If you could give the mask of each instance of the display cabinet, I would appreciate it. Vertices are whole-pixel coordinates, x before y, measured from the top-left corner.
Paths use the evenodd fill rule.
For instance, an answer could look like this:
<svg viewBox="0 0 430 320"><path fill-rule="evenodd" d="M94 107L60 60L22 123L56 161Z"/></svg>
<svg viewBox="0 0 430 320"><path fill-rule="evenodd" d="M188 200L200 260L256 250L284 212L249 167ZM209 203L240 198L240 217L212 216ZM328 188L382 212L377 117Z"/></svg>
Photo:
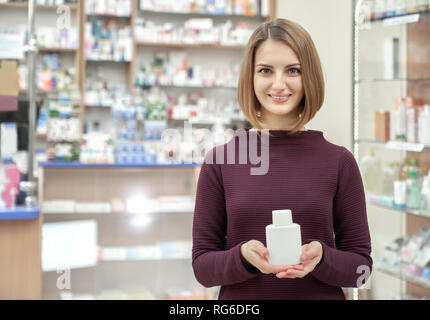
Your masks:
<svg viewBox="0 0 430 320"><path fill-rule="evenodd" d="M430 297L430 231L429 196L427 176L430 168L430 145L428 135L430 119L427 115L430 102L430 16L428 1L365 1L355 0L354 5L354 24L353 28L354 58L352 137L353 150L360 167L367 197L367 211L372 243L373 270L371 279L367 285L356 292L358 299L425 299Z"/></svg>
<svg viewBox="0 0 430 320"><path fill-rule="evenodd" d="M40 194L41 214L43 218L42 243L43 299L214 299L215 288L206 289L195 280L191 264L192 226L196 185L200 167L192 164L147 166L93 165L82 165L70 163L42 163L40 175Z"/></svg>

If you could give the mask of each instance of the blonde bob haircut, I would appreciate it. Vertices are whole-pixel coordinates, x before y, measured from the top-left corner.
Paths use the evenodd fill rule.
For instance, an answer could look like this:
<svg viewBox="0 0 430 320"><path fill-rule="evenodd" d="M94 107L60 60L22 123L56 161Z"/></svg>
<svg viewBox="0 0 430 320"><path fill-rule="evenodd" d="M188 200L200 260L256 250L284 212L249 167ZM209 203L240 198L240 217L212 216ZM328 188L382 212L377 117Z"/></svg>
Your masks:
<svg viewBox="0 0 430 320"><path fill-rule="evenodd" d="M275 19L258 26L249 39L242 64L238 87L238 102L244 114L255 129L264 129L263 124L256 115L257 111L261 110L261 105L255 94L253 81L255 64L255 54L257 49L265 40L270 39L279 41L287 45L294 51L298 58L301 65L301 73L304 91L304 95L302 100L298 107L300 116L291 129L292 134L296 132L312 119L316 113L322 106L324 99L324 81L321 64L316 48L308 32L299 25L291 21L284 19Z"/></svg>

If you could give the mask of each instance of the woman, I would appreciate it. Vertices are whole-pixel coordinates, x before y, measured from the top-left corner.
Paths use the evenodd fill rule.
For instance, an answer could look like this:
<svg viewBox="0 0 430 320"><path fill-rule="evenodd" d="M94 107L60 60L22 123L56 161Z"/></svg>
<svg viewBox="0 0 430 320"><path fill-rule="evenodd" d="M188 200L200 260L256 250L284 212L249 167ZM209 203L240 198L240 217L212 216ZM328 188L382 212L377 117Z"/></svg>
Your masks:
<svg viewBox="0 0 430 320"><path fill-rule="evenodd" d="M265 174L257 175L250 174L251 161L230 164L213 156L221 148L227 151L236 138L224 145L215 147L206 157L201 169L197 188L193 230L193 250L192 263L196 279L206 287L221 285L219 299L346 299L341 287L357 287L363 285L363 269L367 280L372 268L371 245L366 213L364 189L357 164L352 154L346 148L327 142L320 131L307 130L304 125L311 120L323 104L324 94L324 82L319 58L312 40L302 27L283 18L261 24L253 33L248 43L239 81L238 100L243 112L254 127L245 129L247 139L257 130L260 143L265 133L268 129L268 149L259 149L269 160L269 168ZM265 226L272 223L272 210L291 209L294 223L301 225L302 251L299 265L289 266L273 266L268 261L268 251L265 245ZM235 152L240 153L243 148L234 143Z"/></svg>

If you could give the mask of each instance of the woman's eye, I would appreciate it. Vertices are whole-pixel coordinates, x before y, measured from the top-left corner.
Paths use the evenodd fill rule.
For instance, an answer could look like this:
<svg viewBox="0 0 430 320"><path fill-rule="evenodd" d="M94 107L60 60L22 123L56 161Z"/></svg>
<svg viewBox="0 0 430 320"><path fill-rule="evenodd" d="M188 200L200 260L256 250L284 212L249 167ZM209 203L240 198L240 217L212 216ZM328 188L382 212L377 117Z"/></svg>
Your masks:
<svg viewBox="0 0 430 320"><path fill-rule="evenodd" d="M266 68L262 68L264 69L260 69L259 72L260 73L264 74L268 74L270 71L270 69Z"/></svg>
<svg viewBox="0 0 430 320"><path fill-rule="evenodd" d="M292 68L288 70L289 72L290 73L294 75L300 74L301 70L300 72L300 69L296 68Z"/></svg>

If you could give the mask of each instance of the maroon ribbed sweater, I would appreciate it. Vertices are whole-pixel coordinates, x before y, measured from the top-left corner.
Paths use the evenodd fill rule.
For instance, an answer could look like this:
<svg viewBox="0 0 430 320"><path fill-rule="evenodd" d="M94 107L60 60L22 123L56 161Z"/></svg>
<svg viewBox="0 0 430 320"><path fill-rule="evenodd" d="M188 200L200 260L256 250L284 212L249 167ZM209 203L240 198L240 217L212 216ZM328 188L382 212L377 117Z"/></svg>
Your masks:
<svg viewBox="0 0 430 320"><path fill-rule="evenodd" d="M251 175L250 168L260 167L248 159L245 164L240 164L237 155L235 164L227 164L227 146L235 141L235 150L249 146L250 131L247 127L245 144L237 138L215 148L207 154L200 173L197 189L193 228L192 265L196 279L205 287L222 286L218 299L345 299L341 287L357 287L357 282L364 271L358 267L364 265L371 271L372 265L370 237L366 213L365 195L359 170L354 157L346 148L328 142L320 131L310 130L287 136L287 131L271 130L269 140L269 169L265 175ZM303 278L289 279L278 279L274 274L252 273L241 260L240 247L246 240L257 239L266 245L265 226L272 223L272 209L292 209L293 222L300 225L303 245L315 239L323 245L323 258L315 270ZM224 148L224 165L216 159L216 148ZM257 137L258 155L261 155L261 137Z"/></svg>

